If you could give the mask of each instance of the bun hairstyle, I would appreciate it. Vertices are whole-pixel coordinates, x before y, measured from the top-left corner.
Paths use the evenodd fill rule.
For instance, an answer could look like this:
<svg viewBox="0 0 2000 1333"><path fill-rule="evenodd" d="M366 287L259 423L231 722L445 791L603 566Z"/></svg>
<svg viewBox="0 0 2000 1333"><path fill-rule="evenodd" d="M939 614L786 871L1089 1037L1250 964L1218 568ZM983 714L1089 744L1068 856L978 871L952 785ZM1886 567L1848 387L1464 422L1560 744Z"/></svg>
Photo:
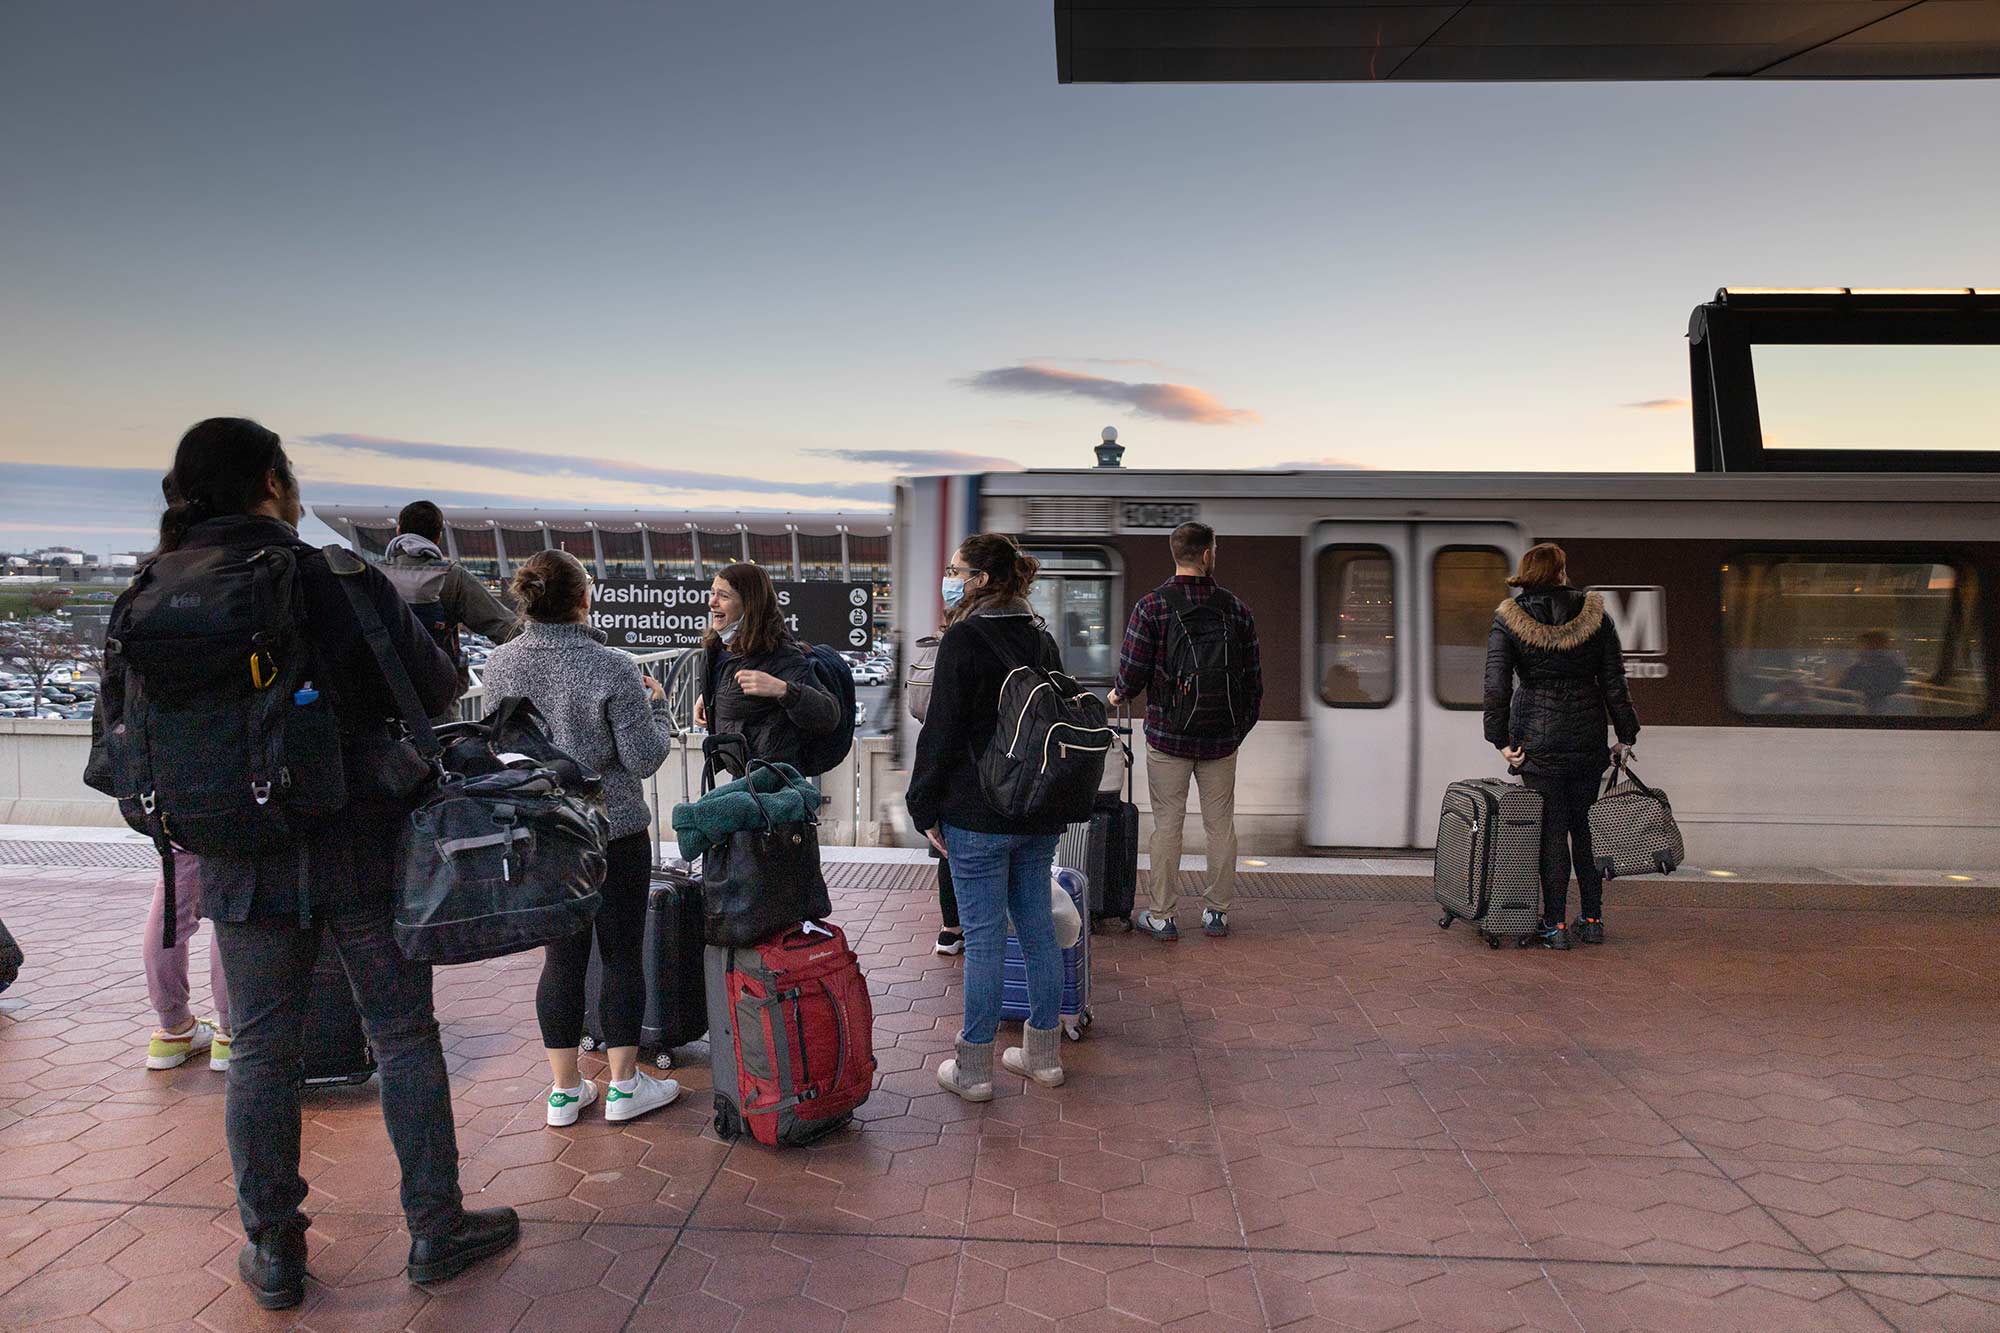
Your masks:
<svg viewBox="0 0 2000 1333"><path fill-rule="evenodd" d="M946 615L945 624L954 624L986 606L998 603L1025 601L1040 569L1039 561L1024 551L1012 537L1001 533L978 533L967 537L959 544L958 551L968 569L986 575L986 583L975 589L968 589L966 597Z"/></svg>
<svg viewBox="0 0 2000 1333"><path fill-rule="evenodd" d="M197 423L183 435L176 450L173 466L160 485L167 506L160 519L158 555L180 548L192 526L207 519L248 513L267 497L266 480L274 473L281 489L295 490L296 482L279 436L254 421L240 418L210 418Z"/></svg>
<svg viewBox="0 0 2000 1333"><path fill-rule="evenodd" d="M1522 556L1515 574L1505 581L1512 587L1525 587L1559 585L1567 585L1566 555L1562 547L1552 542L1544 542L1530 547Z"/></svg>
<svg viewBox="0 0 2000 1333"><path fill-rule="evenodd" d="M557 624L575 622L583 608L591 578L576 557L561 549L548 549L533 554L517 568L510 585L514 597L528 617L536 622Z"/></svg>

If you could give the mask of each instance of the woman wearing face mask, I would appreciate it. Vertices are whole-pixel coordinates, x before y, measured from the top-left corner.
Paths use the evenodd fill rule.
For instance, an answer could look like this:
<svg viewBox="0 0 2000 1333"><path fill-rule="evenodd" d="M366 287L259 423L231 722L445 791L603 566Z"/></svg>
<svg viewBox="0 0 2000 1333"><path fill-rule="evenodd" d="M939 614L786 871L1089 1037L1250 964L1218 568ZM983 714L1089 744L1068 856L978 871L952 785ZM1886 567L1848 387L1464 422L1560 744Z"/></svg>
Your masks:
<svg viewBox="0 0 2000 1333"><path fill-rule="evenodd" d="M747 758L799 766L804 738L832 733L841 723L839 700L818 684L805 649L791 636L780 613L775 588L764 569L753 563L727 565L713 580L709 599L710 628L706 637L703 686L695 708L695 722L713 735L740 735L746 740ZM723 752L723 765L738 776L744 756Z"/></svg>
<svg viewBox="0 0 2000 1333"><path fill-rule="evenodd" d="M1030 1014L1021 1048L1007 1049L1002 1061L1007 1069L1051 1088L1062 1084L1059 1020L1064 966L1051 912L1050 869L1063 824L1059 817L1011 821L997 813L984 796L974 757L987 745L998 725L999 696L1011 663L1034 662L1049 670L1061 670L1060 652L1026 601L1039 564L1006 535L975 534L954 553L941 589L948 610L906 800L914 824L949 862L965 941L964 1020L954 1056L938 1069L939 1084L968 1101L989 1101L994 1094L992 1048L1001 1009L1003 960L1009 915L1025 956Z"/></svg>

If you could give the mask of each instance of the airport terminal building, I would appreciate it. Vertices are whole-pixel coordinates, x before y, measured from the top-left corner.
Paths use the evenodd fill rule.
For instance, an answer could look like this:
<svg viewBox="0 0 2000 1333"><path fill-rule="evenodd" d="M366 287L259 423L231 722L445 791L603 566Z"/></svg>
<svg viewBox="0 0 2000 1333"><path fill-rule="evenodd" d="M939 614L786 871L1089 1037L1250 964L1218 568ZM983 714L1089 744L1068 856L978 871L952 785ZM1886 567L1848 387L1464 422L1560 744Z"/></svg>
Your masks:
<svg viewBox="0 0 2000 1333"><path fill-rule="evenodd" d="M730 563L760 563L779 583L868 585L874 633L886 635L892 620L890 523L884 514L562 509L447 508L445 552L484 579L500 584L511 577L513 566L539 550L562 549L582 560L601 584L704 583ZM380 559L395 533L395 508L330 504L313 506L314 514L370 559Z"/></svg>

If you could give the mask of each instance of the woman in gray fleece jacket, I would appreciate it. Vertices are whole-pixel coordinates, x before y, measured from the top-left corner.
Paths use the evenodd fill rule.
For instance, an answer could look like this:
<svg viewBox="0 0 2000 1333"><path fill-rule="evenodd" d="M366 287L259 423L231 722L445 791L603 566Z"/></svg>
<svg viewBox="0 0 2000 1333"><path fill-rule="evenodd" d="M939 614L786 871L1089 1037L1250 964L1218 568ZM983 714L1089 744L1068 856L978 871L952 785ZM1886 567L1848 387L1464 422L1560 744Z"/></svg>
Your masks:
<svg viewBox="0 0 2000 1333"><path fill-rule="evenodd" d="M638 1072L636 1060L646 997L641 954L652 854L649 812L642 784L666 758L671 738L664 693L625 652L608 647L588 624L592 581L579 562L563 550L538 552L520 566L511 586L527 617L519 637L493 650L482 683L487 700L525 696L548 722L556 745L601 776L611 836L601 905L592 929L547 947L537 995L537 1015L552 1076L546 1123L568 1126L599 1096L596 1085L578 1074L578 1048L584 1032L585 990L593 930L602 966L599 1010L610 1069L605 1112L608 1121L626 1121L674 1101L679 1085Z"/></svg>

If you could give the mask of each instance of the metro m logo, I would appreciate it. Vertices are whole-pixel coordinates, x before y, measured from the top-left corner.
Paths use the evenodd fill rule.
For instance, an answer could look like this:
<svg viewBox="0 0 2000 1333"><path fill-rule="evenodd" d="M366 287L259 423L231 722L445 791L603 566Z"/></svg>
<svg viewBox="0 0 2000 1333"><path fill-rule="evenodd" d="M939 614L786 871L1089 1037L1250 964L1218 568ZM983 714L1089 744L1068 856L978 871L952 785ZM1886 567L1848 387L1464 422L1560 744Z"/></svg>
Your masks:
<svg viewBox="0 0 2000 1333"><path fill-rule="evenodd" d="M1596 586L1588 589L1601 595L1608 615L1617 629L1624 654L1629 657L1664 657L1667 650L1665 591L1661 585L1645 586Z"/></svg>

